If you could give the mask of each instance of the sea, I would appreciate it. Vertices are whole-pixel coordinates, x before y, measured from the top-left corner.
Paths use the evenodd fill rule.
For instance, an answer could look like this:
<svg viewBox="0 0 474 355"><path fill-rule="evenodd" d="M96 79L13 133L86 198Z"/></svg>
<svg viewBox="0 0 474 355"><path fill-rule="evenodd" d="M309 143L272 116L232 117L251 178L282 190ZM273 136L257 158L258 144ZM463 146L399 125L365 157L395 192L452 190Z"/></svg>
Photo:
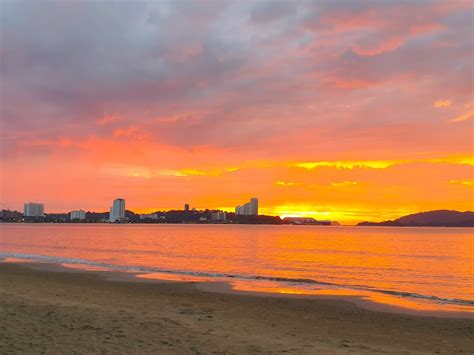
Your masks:
<svg viewBox="0 0 474 355"><path fill-rule="evenodd" d="M474 229L466 228L319 226L265 225L112 224L0 224L0 258L3 262L23 261L61 264L65 266L90 270L113 270L133 273L136 277L211 283L227 283L234 291L281 295L303 295L309 297L342 297L411 310L458 312L474 313Z"/></svg>

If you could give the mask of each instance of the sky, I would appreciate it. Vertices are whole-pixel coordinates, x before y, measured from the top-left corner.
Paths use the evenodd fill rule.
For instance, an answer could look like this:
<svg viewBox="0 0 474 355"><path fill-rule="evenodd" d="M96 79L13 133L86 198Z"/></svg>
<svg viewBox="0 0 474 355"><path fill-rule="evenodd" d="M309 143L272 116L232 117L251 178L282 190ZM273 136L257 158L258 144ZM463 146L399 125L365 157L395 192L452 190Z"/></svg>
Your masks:
<svg viewBox="0 0 474 355"><path fill-rule="evenodd" d="M469 0L431 1L357 1L353 0L273 1L219 1L0 0L0 207L21 210L25 201L44 202L46 212L64 212L74 209L108 211L113 198L126 198L127 209L140 212L182 208L185 202L199 209L218 208L230 211L252 197L259 197L260 213L284 216L308 216L351 224L364 220L377 221L391 219L410 213L439 209L474 210L473 116L474 4Z"/></svg>

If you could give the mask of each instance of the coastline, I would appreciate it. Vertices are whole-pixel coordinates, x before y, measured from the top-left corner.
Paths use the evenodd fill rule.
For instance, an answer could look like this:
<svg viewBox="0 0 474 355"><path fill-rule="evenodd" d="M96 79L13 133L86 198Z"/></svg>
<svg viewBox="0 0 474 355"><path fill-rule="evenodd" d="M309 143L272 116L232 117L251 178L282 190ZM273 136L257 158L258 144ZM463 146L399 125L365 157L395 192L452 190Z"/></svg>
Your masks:
<svg viewBox="0 0 474 355"><path fill-rule="evenodd" d="M460 299L441 298L436 296L427 296L414 293L403 293L390 290L352 287L335 284L324 284L328 286L337 286L330 288L310 289L298 288L278 283L278 281L294 281L290 279L275 280L271 277L258 276L252 277L247 277L236 274L216 274L212 273L148 268L110 264L82 259L55 257L28 254L25 259L23 254L9 253L4 254L0 253L0 262L13 263L18 263L34 269L59 272L91 272L105 278L112 278L117 281L145 282L165 282L169 281L185 283L192 283L198 288L206 292L229 293L240 295L249 295L261 297L272 297L339 300L353 303L359 307L380 312L408 314L418 316L431 316L445 318L463 318L474 319L474 307L471 301Z"/></svg>
<svg viewBox="0 0 474 355"><path fill-rule="evenodd" d="M283 223L247 223L243 222L235 223L226 223L209 221L196 223L186 222L161 222L157 223L143 222L105 222L107 221L93 222L51 221L50 222L38 221L29 222L25 221L4 221L0 220L0 224L25 225L53 225L96 226L96 225L121 226L137 225L152 226L181 225L204 226L215 225L226 226L263 226L304 227L306 226L315 228L318 227L328 228L349 227L366 228L370 227L391 228L428 228L441 229L443 228L470 229L474 228L472 225L430 225L428 224L406 225L377 224L382 222L368 222L371 224L361 224L362 222L356 222L353 224L317 224L309 223L305 224Z"/></svg>
<svg viewBox="0 0 474 355"><path fill-rule="evenodd" d="M454 353L464 351L473 351L474 321L470 319L458 319L384 312L362 308L354 302L331 297L315 297L256 294L248 292L230 292L220 283L211 284L142 279L128 273L109 271L91 271L67 268L60 265L2 262L0 266L0 298L3 323L0 333L0 352L63 352L73 348L80 353L94 353L102 351L136 353L165 352L180 353L209 353L215 351L222 353L283 352L301 353L396 352L437 352Z"/></svg>

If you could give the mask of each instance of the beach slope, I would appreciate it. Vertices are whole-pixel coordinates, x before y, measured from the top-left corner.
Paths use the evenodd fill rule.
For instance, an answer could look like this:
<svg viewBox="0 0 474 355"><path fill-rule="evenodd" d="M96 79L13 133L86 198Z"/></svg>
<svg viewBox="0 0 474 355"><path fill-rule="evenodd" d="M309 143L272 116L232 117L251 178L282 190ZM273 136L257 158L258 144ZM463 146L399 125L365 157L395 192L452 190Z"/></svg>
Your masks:
<svg viewBox="0 0 474 355"><path fill-rule="evenodd" d="M251 353L353 353L457 353L473 351L474 321L469 319L447 319L368 311L348 302L320 299L303 299L214 293L201 290L191 283L153 282L137 282L106 279L103 273L68 271L57 272L14 263L0 263L0 353L104 353L175 353L179 354L218 353L234 354Z"/></svg>

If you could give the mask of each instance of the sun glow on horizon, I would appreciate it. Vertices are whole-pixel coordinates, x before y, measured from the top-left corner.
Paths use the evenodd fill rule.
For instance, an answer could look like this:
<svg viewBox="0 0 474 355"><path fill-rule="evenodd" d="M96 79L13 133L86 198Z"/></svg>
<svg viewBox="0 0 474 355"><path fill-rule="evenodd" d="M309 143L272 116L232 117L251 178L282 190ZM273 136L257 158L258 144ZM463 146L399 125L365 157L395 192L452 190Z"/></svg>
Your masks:
<svg viewBox="0 0 474 355"><path fill-rule="evenodd" d="M289 217L311 217L317 220L327 220L336 221L343 224L350 225L354 225L360 222L369 220L370 221L378 222L386 220L392 220L413 213L422 212L417 210L401 209L395 211L391 210L387 210L381 211L368 208L355 208L347 207L347 208L331 206L320 206L295 204L293 205L280 205L273 208L263 208L262 213L270 215L279 216L282 218Z"/></svg>

